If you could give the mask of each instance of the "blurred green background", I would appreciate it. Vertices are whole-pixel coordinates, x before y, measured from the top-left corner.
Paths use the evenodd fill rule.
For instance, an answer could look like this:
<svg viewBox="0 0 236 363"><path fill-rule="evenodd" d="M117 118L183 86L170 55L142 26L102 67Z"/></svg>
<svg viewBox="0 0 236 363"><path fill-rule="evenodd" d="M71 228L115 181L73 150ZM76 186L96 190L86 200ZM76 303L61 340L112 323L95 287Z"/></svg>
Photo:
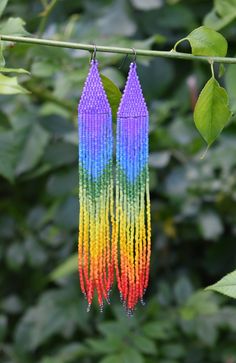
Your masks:
<svg viewBox="0 0 236 363"><path fill-rule="evenodd" d="M26 68L32 75L19 75L19 83L32 93L0 96L0 283L0 363L228 363L236 363L236 308L234 300L202 290L208 285L213 283L236 267L235 223L236 219L236 121L235 116L203 160L199 159L206 148L194 126L192 112L199 91L210 76L210 66L198 62L176 61L166 59L138 57L138 71L150 112L150 184L152 204L152 254L151 277L145 307L138 306L133 318L127 317L120 303L118 293L113 290L111 303L101 314L95 302L90 313L86 313L86 303L80 291L75 258L77 243L78 210L77 139L76 115L78 102L89 64L89 52L36 46L6 44L5 54L7 66L13 68ZM236 52L236 11L222 20L217 14L219 3L226 9L229 0L217 1L203 0L83 0L71 1L57 0L48 1L11 0L2 17L2 22L10 17L19 17L25 20L27 31L40 37L86 43L154 49L170 50L176 41L205 22L220 30L229 41L229 55L234 56ZM119 69L123 56L114 54L97 53L101 71L122 90L129 65L129 60ZM236 110L236 66L229 66L220 82L225 85L231 97L232 110ZM188 45L182 45L181 51L188 51Z"/></svg>

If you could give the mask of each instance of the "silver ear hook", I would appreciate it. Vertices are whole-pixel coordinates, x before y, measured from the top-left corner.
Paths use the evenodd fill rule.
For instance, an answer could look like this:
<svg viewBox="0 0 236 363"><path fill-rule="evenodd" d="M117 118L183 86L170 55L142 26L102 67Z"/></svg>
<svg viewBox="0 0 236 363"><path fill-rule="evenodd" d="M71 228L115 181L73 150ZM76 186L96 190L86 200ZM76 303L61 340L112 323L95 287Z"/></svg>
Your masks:
<svg viewBox="0 0 236 363"><path fill-rule="evenodd" d="M135 49L133 48L131 48L133 52L133 58L132 62L135 63L136 63L137 55L137 53Z"/></svg>
<svg viewBox="0 0 236 363"><path fill-rule="evenodd" d="M94 43L94 48L92 52L91 50L91 56L90 61L95 61L96 57L97 49L95 44Z"/></svg>

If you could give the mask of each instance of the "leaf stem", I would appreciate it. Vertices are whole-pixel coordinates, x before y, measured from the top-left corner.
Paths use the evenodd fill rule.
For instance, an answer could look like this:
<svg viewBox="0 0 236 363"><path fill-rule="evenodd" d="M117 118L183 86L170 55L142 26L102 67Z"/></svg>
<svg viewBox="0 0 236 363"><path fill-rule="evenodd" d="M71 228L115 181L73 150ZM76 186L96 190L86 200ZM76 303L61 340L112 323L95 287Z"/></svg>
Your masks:
<svg viewBox="0 0 236 363"><path fill-rule="evenodd" d="M183 38L176 42L174 46L173 51L175 51L176 53L177 46L181 43L186 40L188 40L188 38L186 37L184 38Z"/></svg>
<svg viewBox="0 0 236 363"><path fill-rule="evenodd" d="M200 157L201 161L202 160L205 158L210 147L210 146L209 144L203 153Z"/></svg>
<svg viewBox="0 0 236 363"><path fill-rule="evenodd" d="M141 49L135 49L137 56L148 56L169 58L196 61L194 60L206 62L212 61L216 63L221 63L236 64L236 58L232 57L219 57L195 56L191 54L178 52L174 51L175 50L169 51L149 50ZM9 41L19 43L24 43L45 46L61 47L64 48L85 50L90 52L94 49L94 45L88 44L84 44L72 42L59 41L46 39L6 35L1 35L0 40L5 41ZM131 48L113 47L96 45L97 52L113 53L122 54L133 54L133 49Z"/></svg>
<svg viewBox="0 0 236 363"><path fill-rule="evenodd" d="M39 25L38 36L41 36L44 32L46 27L47 21L53 9L56 5L58 0L53 0L48 4L46 4L42 13L41 14L42 19L41 20Z"/></svg>
<svg viewBox="0 0 236 363"><path fill-rule="evenodd" d="M215 78L214 65L214 61L212 60L210 60L210 64L211 68L212 78L216 79Z"/></svg>

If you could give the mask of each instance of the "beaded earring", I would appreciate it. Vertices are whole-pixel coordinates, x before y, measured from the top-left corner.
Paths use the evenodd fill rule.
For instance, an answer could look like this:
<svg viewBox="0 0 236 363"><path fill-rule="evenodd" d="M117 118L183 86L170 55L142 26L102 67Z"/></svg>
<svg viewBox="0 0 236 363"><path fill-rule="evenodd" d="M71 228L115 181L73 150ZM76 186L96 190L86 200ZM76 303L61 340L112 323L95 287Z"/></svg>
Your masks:
<svg viewBox="0 0 236 363"><path fill-rule="evenodd" d="M123 303L127 310L128 315L132 315L135 306L139 300L143 303L143 296L148 285L151 249L151 229L150 206L148 160L148 138L149 116L147 108L142 92L140 83L138 78L135 61L130 64L128 77L118 111L117 120L116 153L116 218L114 234L113 249L118 286Z"/></svg>
<svg viewBox="0 0 236 363"><path fill-rule="evenodd" d="M78 108L79 157L79 192L80 208L79 225L78 248L78 264L81 288L88 302L88 311L89 311L95 292L97 292L98 302L102 311L104 299L109 301L109 293L113 282L114 268L112 257L111 227L114 222L113 211L113 191L112 168L112 150L113 146L112 131L112 118L111 109L100 78L98 67L98 62L95 58L96 52L96 46L91 59L90 68L82 93Z"/></svg>

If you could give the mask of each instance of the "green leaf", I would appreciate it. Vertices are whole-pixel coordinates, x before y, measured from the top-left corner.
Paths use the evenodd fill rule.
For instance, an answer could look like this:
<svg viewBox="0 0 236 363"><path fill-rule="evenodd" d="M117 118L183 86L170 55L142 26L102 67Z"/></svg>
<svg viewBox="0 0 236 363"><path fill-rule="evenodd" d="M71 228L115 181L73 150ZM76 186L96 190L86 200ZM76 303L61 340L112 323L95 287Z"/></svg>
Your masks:
<svg viewBox="0 0 236 363"><path fill-rule="evenodd" d="M215 298L214 297L213 293L209 291L210 292L208 292L200 290L196 292L195 292L181 308L180 311L181 318L184 320L190 320L194 319L198 317L204 317L208 316L208 317L216 315L218 312L218 306Z"/></svg>
<svg viewBox="0 0 236 363"><path fill-rule="evenodd" d="M232 272L223 277L223 278L216 283L206 288L206 290L210 290L218 292L225 295L236 299L236 270Z"/></svg>
<svg viewBox="0 0 236 363"><path fill-rule="evenodd" d="M119 338L120 338L127 335L127 324L123 324L122 322L108 321L101 323L98 328L101 333L107 337L110 338L115 336L115 337L119 336Z"/></svg>
<svg viewBox="0 0 236 363"><path fill-rule="evenodd" d="M4 67L5 65L5 59L3 53L3 43L4 42L0 41L0 67Z"/></svg>
<svg viewBox="0 0 236 363"><path fill-rule="evenodd" d="M10 181L13 181L16 174L19 174L32 168L35 166L41 157L45 147L49 140L48 134L43 128L36 124L29 126L16 130L6 131L0 132L0 175L1 175Z"/></svg>
<svg viewBox="0 0 236 363"><path fill-rule="evenodd" d="M39 243L37 241L34 237L31 236L27 238L24 244L25 252L29 266L36 268L41 266L46 262L48 257L46 253L45 248Z"/></svg>
<svg viewBox="0 0 236 363"><path fill-rule="evenodd" d="M3 315L0 315L0 342L2 342L4 340L5 336L6 336L8 323L7 316Z"/></svg>
<svg viewBox="0 0 236 363"><path fill-rule="evenodd" d="M0 28L0 34L8 35L23 36L30 34L25 30L24 25L25 27L25 22L24 20L20 18L16 18L10 17Z"/></svg>
<svg viewBox="0 0 236 363"><path fill-rule="evenodd" d="M224 231L224 229L222 221L219 215L210 209L209 211L202 211L198 219L199 219L199 224L200 230L204 239L209 240L216 240L221 236Z"/></svg>
<svg viewBox="0 0 236 363"><path fill-rule="evenodd" d="M144 360L141 354L134 349L129 347L127 347L121 354L121 358L120 362L125 363L129 363L133 362L138 363L144 363Z"/></svg>
<svg viewBox="0 0 236 363"><path fill-rule="evenodd" d="M73 190L77 190L78 185L77 184L77 179L78 171L76 167L72 168L71 168L64 170L52 175L48 180L47 185L47 191L49 195L55 197L59 197L67 195L70 195Z"/></svg>
<svg viewBox="0 0 236 363"><path fill-rule="evenodd" d="M217 31L221 30L223 28L227 25L234 19L234 15L232 13L232 16L223 18L219 17L216 13L214 9L208 13L204 19L204 25Z"/></svg>
<svg viewBox="0 0 236 363"><path fill-rule="evenodd" d="M115 119L121 98L122 95L118 87L108 78L102 74L101 73L101 77L103 85L109 101L110 107L111 105L113 119Z"/></svg>
<svg viewBox="0 0 236 363"><path fill-rule="evenodd" d="M81 332L87 331L87 324L88 314L84 314L84 309L83 300L74 285L73 285L63 289L50 290L42 294L37 305L29 308L19 322L14 334L16 347L21 351L32 351L46 342L54 335L58 336L59 335L69 338L73 335L79 325Z"/></svg>
<svg viewBox="0 0 236 363"><path fill-rule="evenodd" d="M185 348L182 344L173 343L169 343L169 344L164 345L161 350L161 354L165 357L173 359L183 359L186 353Z"/></svg>
<svg viewBox="0 0 236 363"><path fill-rule="evenodd" d="M78 259L78 258L77 254L75 254L70 257L62 264L51 273L49 277L50 277L51 280L55 281L66 276L71 274L77 271Z"/></svg>
<svg viewBox="0 0 236 363"><path fill-rule="evenodd" d="M78 204L77 197L74 196L70 196L60 204L54 217L54 223L62 228L66 230L76 229L78 225L77 214L78 216Z"/></svg>
<svg viewBox="0 0 236 363"><path fill-rule="evenodd" d="M17 314L21 312L23 307L22 301L18 295L12 294L7 296L2 300L1 305L1 309L5 312L12 315Z"/></svg>
<svg viewBox="0 0 236 363"><path fill-rule="evenodd" d="M104 358L103 359L98 362L100 363L122 363L121 360L121 358L119 354L115 354L113 355L109 355Z"/></svg>
<svg viewBox="0 0 236 363"><path fill-rule="evenodd" d="M163 0L144 0L146 1L140 0L131 0L132 5L137 9L146 11L149 10L155 9L159 8L163 6Z"/></svg>
<svg viewBox="0 0 236 363"><path fill-rule="evenodd" d="M217 320L211 319L210 319L206 316L200 318L196 320L195 325L196 333L199 339L206 345L210 347L214 347L216 343L218 337Z"/></svg>
<svg viewBox="0 0 236 363"><path fill-rule="evenodd" d="M98 362L100 363L135 363L144 363L144 361L142 357L142 355L135 350L131 348L127 348L119 354L108 355L108 356L103 359Z"/></svg>
<svg viewBox="0 0 236 363"><path fill-rule="evenodd" d="M44 78L52 77L55 73L56 71L58 66L55 63L47 61L40 61L33 63L31 70L33 75L37 77Z"/></svg>
<svg viewBox="0 0 236 363"><path fill-rule="evenodd" d="M44 162L48 164L52 167L58 167L64 165L68 165L74 163L77 159L77 147L74 145L67 143L63 142L60 140L55 140L55 142L50 143L47 147L45 153L43 157Z"/></svg>
<svg viewBox="0 0 236 363"><path fill-rule="evenodd" d="M149 337L157 340L164 341L168 340L172 338L175 331L175 327L173 325L171 321L166 320L164 321L156 321L148 323L146 323L143 327L143 331L145 335Z"/></svg>
<svg viewBox="0 0 236 363"><path fill-rule="evenodd" d="M29 126L27 137L20 155L18 163L16 169L16 174L18 175L27 171L35 167L41 158L44 152L45 148L49 141L49 133L45 130L38 124L34 123L30 128Z"/></svg>
<svg viewBox="0 0 236 363"><path fill-rule="evenodd" d="M175 50L177 46L183 41L188 40L191 46L192 54L198 56L219 56L223 57L226 56L227 52L228 45L226 39L219 33L212 29L205 26L201 26L193 31L186 37L177 42L174 48Z"/></svg>
<svg viewBox="0 0 236 363"><path fill-rule="evenodd" d="M20 132L18 131L5 131L0 133L0 174L1 175L7 179L7 180L12 182L14 180L15 172L15 168L18 158L18 156L22 146L22 144L25 138L25 130L21 130Z"/></svg>
<svg viewBox="0 0 236 363"><path fill-rule="evenodd" d="M0 111L0 121L1 119L0 126L0 134L3 131L11 130L11 124L10 120L6 114L1 110Z"/></svg>
<svg viewBox="0 0 236 363"><path fill-rule="evenodd" d="M0 17L1 17L5 9L8 2L8 0L1 0L0 3Z"/></svg>
<svg viewBox="0 0 236 363"><path fill-rule="evenodd" d="M236 16L236 0L215 0L215 2L214 7L217 13L223 17L228 16L228 15L234 13Z"/></svg>
<svg viewBox="0 0 236 363"><path fill-rule="evenodd" d="M7 251L7 263L9 268L16 271L20 269L24 263L25 259L25 253L24 249L20 243L15 243L10 245Z"/></svg>
<svg viewBox="0 0 236 363"><path fill-rule="evenodd" d="M201 135L207 143L209 147L215 140L221 132L227 123L231 115L228 103L228 97L227 93L224 88L222 88L216 80L212 77L207 83L201 93L198 99L194 112L194 121L197 128Z"/></svg>
<svg viewBox="0 0 236 363"><path fill-rule="evenodd" d="M174 292L175 298L178 304L181 305L191 296L193 292L193 288L189 279L185 276L180 276L176 282L174 286Z"/></svg>
<svg viewBox="0 0 236 363"><path fill-rule="evenodd" d="M207 15L204 20L204 24L207 26L211 27L212 29L219 30L223 28L232 22L236 17L236 0L215 0L214 5L214 9L211 10Z"/></svg>
<svg viewBox="0 0 236 363"><path fill-rule="evenodd" d="M95 31L98 35L100 31L102 35L103 34L109 34L109 37L105 38L109 39L113 36L118 36L116 35L128 37L133 35L136 31L137 27L136 23L133 19L129 14L126 7L127 3L125 0L121 0L117 1L108 2L107 5L106 10L100 15L99 19L95 20L94 24L96 27ZM91 23L87 22L83 24L83 28L87 27L91 29ZM107 32L108 28L110 30Z"/></svg>
<svg viewBox="0 0 236 363"><path fill-rule="evenodd" d="M57 358L47 357L45 359L45 357L39 362L42 363L64 363L63 361Z"/></svg>
<svg viewBox="0 0 236 363"><path fill-rule="evenodd" d="M235 83L236 75L236 65L233 64L228 66L226 71L225 78L225 86L227 91L229 95L230 105L231 103L232 111L235 112L236 110L236 81Z"/></svg>
<svg viewBox="0 0 236 363"><path fill-rule="evenodd" d="M24 69L20 68L10 68L0 67L0 73L13 73L26 74L30 74L30 72Z"/></svg>
<svg viewBox="0 0 236 363"><path fill-rule="evenodd" d="M133 341L133 343L137 349L139 351L146 354L155 355L157 352L156 346L153 340L150 339L142 335L137 335L135 334Z"/></svg>
<svg viewBox="0 0 236 363"><path fill-rule="evenodd" d="M235 13L232 13L224 17L219 17L213 9L205 18L204 21L204 25L205 25L217 31L218 31L225 27L229 24L235 19L236 15Z"/></svg>
<svg viewBox="0 0 236 363"><path fill-rule="evenodd" d="M224 64L221 63L219 67L218 76L220 78L224 76L225 72L225 68Z"/></svg>
<svg viewBox="0 0 236 363"><path fill-rule="evenodd" d="M57 359L62 361L64 363L70 362L74 361L79 358L79 357L88 355L88 348L83 345L80 343L75 342L71 342L71 343L61 348L60 349L57 354Z"/></svg>
<svg viewBox="0 0 236 363"><path fill-rule="evenodd" d="M17 77L9 77L2 74L0 74L0 94L20 94L18 93L24 94L28 94L29 92L24 88L18 84L18 80Z"/></svg>
<svg viewBox="0 0 236 363"><path fill-rule="evenodd" d="M91 339L87 339L87 343L89 347L89 349L98 354L111 354L117 351L117 346L121 345L119 337L115 338L107 339L100 339L102 338L97 339L93 338Z"/></svg>

